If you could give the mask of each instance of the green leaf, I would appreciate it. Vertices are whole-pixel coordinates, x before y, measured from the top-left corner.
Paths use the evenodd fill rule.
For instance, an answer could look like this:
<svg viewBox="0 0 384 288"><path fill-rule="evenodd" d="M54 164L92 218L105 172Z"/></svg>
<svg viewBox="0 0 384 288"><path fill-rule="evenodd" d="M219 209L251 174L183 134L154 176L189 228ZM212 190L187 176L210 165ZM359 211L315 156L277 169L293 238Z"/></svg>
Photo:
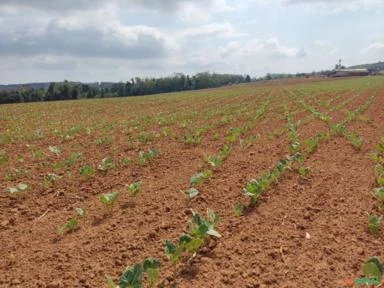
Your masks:
<svg viewBox="0 0 384 288"><path fill-rule="evenodd" d="M77 213L80 217L84 217L85 213L84 209L78 207L75 209Z"/></svg>
<svg viewBox="0 0 384 288"><path fill-rule="evenodd" d="M61 152L62 152L60 148L55 146L49 146L48 148L50 152L51 152L57 155L61 154Z"/></svg>
<svg viewBox="0 0 384 288"><path fill-rule="evenodd" d="M209 227L209 229L206 233L211 236L218 237L216 238L221 238L221 234L218 233L213 227Z"/></svg>
<svg viewBox="0 0 384 288"><path fill-rule="evenodd" d="M133 198L137 196L137 195L141 190L141 181L137 181L137 182L132 183L128 185L128 190L130 194Z"/></svg>
<svg viewBox="0 0 384 288"><path fill-rule="evenodd" d="M220 223L221 219L220 215L219 214L214 212L212 209L207 208L207 214L209 222L210 223L214 224L215 225L219 223Z"/></svg>
<svg viewBox="0 0 384 288"><path fill-rule="evenodd" d="M100 195L99 199L101 203L105 204L106 206L110 206L114 205L117 200L119 196L119 193L117 192L111 192L113 193L108 193Z"/></svg>
<svg viewBox="0 0 384 288"><path fill-rule="evenodd" d="M8 189L7 187L7 192L11 194L11 195L14 194L18 193L19 191L20 190L14 187L9 187Z"/></svg>
<svg viewBox="0 0 384 288"><path fill-rule="evenodd" d="M116 288L117 286L114 282L112 278L109 276L108 275L106 280L107 284L107 287L110 288Z"/></svg>
<svg viewBox="0 0 384 288"><path fill-rule="evenodd" d="M160 266L160 262L158 259L148 258L144 260L143 266L144 272L146 272L148 276L150 284L151 287L155 287L158 279L159 272Z"/></svg>
<svg viewBox="0 0 384 288"><path fill-rule="evenodd" d="M384 204L384 187L381 187L374 189L374 194L375 198L381 202L383 202Z"/></svg>
<svg viewBox="0 0 384 288"><path fill-rule="evenodd" d="M192 240L192 236L191 238L190 236L186 234L182 234L179 238L179 245L184 245Z"/></svg>
<svg viewBox="0 0 384 288"><path fill-rule="evenodd" d="M127 268L123 275L121 277L119 281L119 288L141 288L142 286L143 269L141 264L136 264L132 267Z"/></svg>
<svg viewBox="0 0 384 288"><path fill-rule="evenodd" d="M171 258L173 254L174 255L176 251L176 247L171 241L167 240L166 240L164 248L165 248L165 253L168 258Z"/></svg>
<svg viewBox="0 0 384 288"><path fill-rule="evenodd" d="M192 253L196 252L204 244L204 240L202 238L194 237L196 238L192 238L192 240L188 242L185 246L186 250Z"/></svg>
<svg viewBox="0 0 384 288"><path fill-rule="evenodd" d="M378 257L371 257L363 266L363 272L365 276L370 277L379 277L380 280L383 274L383 265Z"/></svg>
<svg viewBox="0 0 384 288"><path fill-rule="evenodd" d="M186 191L184 191L188 194L189 198L193 198L197 196L199 193L199 191L195 188L190 188Z"/></svg>
<svg viewBox="0 0 384 288"><path fill-rule="evenodd" d="M160 268L160 264L161 265L159 260L157 259L152 258L148 258L144 260L143 265L144 272L148 271L146 270L149 269L155 269Z"/></svg>
<svg viewBox="0 0 384 288"><path fill-rule="evenodd" d="M23 183L19 183L17 186L18 190L23 191L27 190L29 186L28 185Z"/></svg>

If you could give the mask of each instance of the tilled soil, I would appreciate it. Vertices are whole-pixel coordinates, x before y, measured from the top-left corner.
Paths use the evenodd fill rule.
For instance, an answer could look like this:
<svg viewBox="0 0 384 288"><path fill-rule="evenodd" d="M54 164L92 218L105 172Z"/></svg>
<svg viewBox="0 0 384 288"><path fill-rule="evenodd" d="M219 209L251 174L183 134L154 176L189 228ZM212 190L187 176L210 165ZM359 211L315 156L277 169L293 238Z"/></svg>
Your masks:
<svg viewBox="0 0 384 288"><path fill-rule="evenodd" d="M288 154L289 139L286 132L279 136L271 135L274 130L286 124L279 101L290 101L289 110L301 109L289 95L277 98L294 84L267 85L261 93L255 93L262 103L270 97L272 102L264 117L254 122L251 130L245 132L242 138L258 135L257 140L245 148L234 142L231 154L221 167L213 171L213 176L199 187L200 193L196 198L189 200L179 191L188 189L190 176L209 167L203 158L208 154L218 153L224 143L229 126L240 127L248 122L240 115L228 126L214 126L198 146L186 146L182 140L161 136L156 142L142 145L129 143L124 135L112 131L113 146L92 145L95 136L80 134L71 139L60 142L52 135L32 142L43 149L58 142L67 152L81 150L89 163L99 163L104 155L112 155L113 160L128 157L135 158L139 150L157 146L161 155L145 167L134 164L85 177L75 174L80 164L71 172L59 170L63 178L49 187L41 188L41 180L47 169L40 160L32 157L24 141L4 146L9 154L23 156L23 166L30 172L18 179L4 181L4 189L14 183L27 182L33 190L20 197L0 196L0 239L2 247L0 254L0 287L106 287L106 276L118 279L125 267L149 257L159 258L162 264L159 282L160 287L343 287L352 279L360 276L362 263L373 255L384 258L383 242L384 232L375 237L367 232L367 213L378 213L372 191L375 186L374 163L369 157L384 134L384 88L382 84L360 91L361 95L344 107L351 111L363 104L372 94L377 93L373 102L363 114L369 121L357 120L350 123L347 128L364 138L364 144L360 150L355 150L344 137L331 136L329 140L321 143L317 151L306 158L305 165L310 168L310 175L304 179L292 170L263 195L257 206L246 210L243 216L236 217L232 209L237 202L249 202L242 190L248 180L262 175ZM222 221L218 228L223 238L214 240L189 262L181 263L176 274L165 255L163 246L166 239L175 241L182 232L186 232L192 209L204 213L207 207L220 213ZM98 195L112 191L125 191L125 184L142 180L142 190L134 205L126 193L122 193L117 206L110 211L99 202ZM346 117L346 111L333 111L330 125L316 118L298 128L301 141L323 132ZM236 104L230 97L216 100L203 101L199 103L180 102L160 106L164 114L168 111L187 112L189 104L200 109L217 109L221 103ZM82 207L86 212L77 230L60 236L55 230L76 213L75 207ZM10 157L9 163L0 167L4 175L13 166L21 167L17 157ZM198 126L221 119L220 115L204 120L200 115L194 123ZM245 105L255 97L248 92L247 96L236 98ZM344 102L351 95L344 91L334 105ZM170 126L172 131L184 133L178 122ZM309 111L295 114L296 121L310 115ZM156 124L150 124L145 130L161 132ZM105 115L109 122L117 121L119 116ZM312 101L307 101L321 111L328 111ZM154 112L143 106L143 115ZM56 157L57 162L67 158L68 154ZM329 93L329 99L338 95Z"/></svg>

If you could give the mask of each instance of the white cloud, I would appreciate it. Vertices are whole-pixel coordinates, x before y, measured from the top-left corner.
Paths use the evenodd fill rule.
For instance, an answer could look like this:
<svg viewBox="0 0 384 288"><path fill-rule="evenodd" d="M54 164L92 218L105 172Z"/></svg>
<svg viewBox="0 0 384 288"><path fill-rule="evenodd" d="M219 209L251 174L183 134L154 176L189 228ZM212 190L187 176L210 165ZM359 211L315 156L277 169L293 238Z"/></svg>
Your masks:
<svg viewBox="0 0 384 288"><path fill-rule="evenodd" d="M375 42L364 48L361 52L364 54L369 54L373 55L377 57L384 58L384 42Z"/></svg>
<svg viewBox="0 0 384 288"><path fill-rule="evenodd" d="M227 22L220 23L214 22L216 23L211 23L203 25L189 27L181 31L178 35L179 37L192 39L197 40L194 38L200 38L224 37L230 37L238 35L234 26L231 24Z"/></svg>

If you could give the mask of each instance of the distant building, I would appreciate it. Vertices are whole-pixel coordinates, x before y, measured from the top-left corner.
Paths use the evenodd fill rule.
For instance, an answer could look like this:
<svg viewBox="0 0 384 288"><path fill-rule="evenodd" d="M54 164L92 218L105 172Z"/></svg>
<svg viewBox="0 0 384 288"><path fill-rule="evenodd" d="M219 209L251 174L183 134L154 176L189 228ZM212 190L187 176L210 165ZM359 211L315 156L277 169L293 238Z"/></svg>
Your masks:
<svg viewBox="0 0 384 288"><path fill-rule="evenodd" d="M366 70L365 68L363 69L337 69L333 71L332 72L330 75L332 77L341 77L360 76L365 76L370 75L370 73L367 68Z"/></svg>

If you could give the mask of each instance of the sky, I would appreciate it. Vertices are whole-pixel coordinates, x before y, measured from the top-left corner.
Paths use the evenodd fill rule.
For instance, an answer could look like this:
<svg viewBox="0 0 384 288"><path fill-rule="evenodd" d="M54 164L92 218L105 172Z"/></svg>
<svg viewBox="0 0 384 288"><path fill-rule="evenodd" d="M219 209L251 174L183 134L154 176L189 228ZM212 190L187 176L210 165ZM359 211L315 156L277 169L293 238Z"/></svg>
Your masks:
<svg viewBox="0 0 384 288"><path fill-rule="evenodd" d="M254 77L263 76L267 73L294 73L332 69L340 58L345 66L371 62L384 61L384 0L156 0L0 0L0 84L70 80L87 82L104 81L126 81L133 77L156 77L169 76L175 73L193 74L206 71L220 73L248 74Z"/></svg>

